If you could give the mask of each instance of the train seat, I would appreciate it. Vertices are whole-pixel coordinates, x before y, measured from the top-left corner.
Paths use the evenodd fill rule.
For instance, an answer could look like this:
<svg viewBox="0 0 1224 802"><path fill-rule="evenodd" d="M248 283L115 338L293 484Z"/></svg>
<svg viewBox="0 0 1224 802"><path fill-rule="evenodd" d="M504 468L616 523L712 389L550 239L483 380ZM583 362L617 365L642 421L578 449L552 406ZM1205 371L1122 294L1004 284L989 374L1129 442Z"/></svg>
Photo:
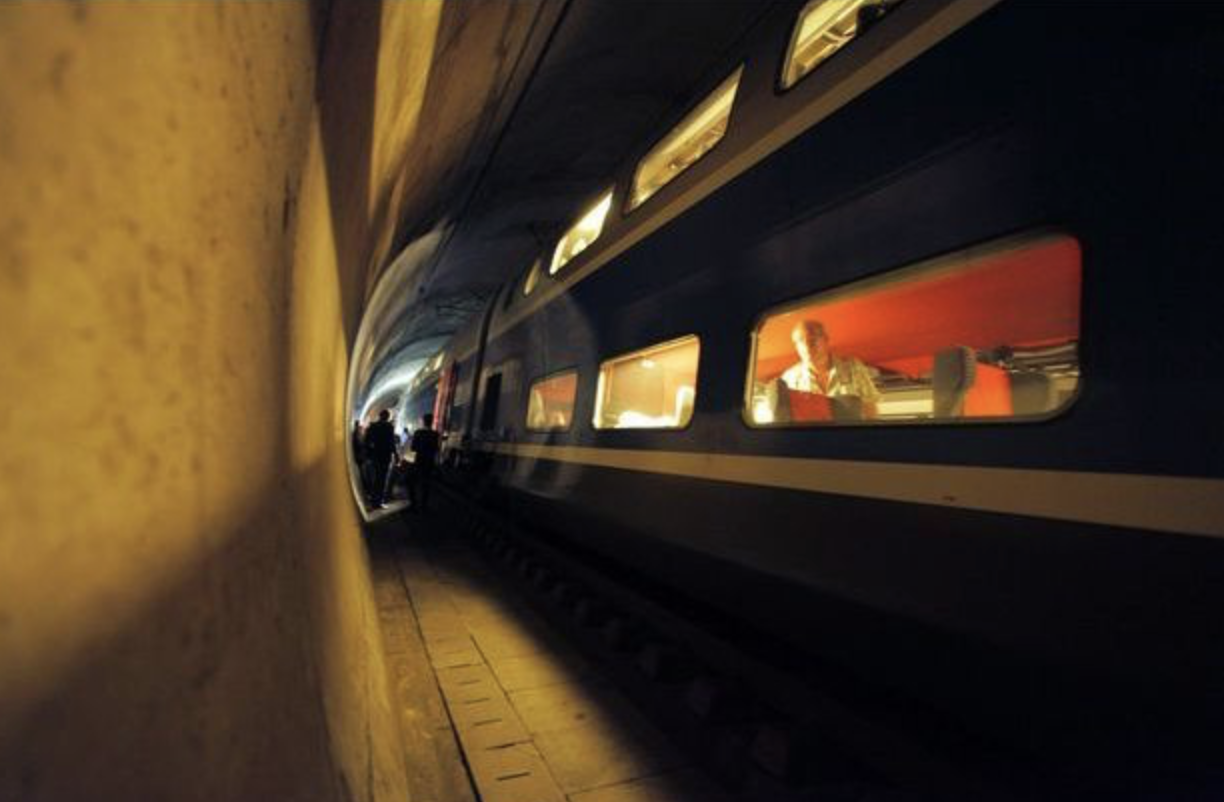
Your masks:
<svg viewBox="0 0 1224 802"><path fill-rule="evenodd" d="M977 362L975 349L965 346L955 346L938 352L935 356L932 381L935 418L962 417L1004 417L1013 415L1012 383L1008 372L1001 368Z"/></svg>
<svg viewBox="0 0 1224 802"><path fill-rule="evenodd" d="M954 346L935 353L932 380L934 417L939 418L961 417L964 413L965 397L975 381L977 364L974 350L966 346Z"/></svg>

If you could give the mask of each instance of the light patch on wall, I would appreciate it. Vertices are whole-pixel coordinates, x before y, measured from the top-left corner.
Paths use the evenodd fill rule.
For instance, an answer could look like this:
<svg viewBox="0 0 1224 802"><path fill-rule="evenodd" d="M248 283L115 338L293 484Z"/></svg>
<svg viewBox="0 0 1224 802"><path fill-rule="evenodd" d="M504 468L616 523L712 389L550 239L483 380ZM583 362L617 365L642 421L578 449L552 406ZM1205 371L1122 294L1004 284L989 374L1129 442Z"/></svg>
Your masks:
<svg viewBox="0 0 1224 802"><path fill-rule="evenodd" d="M344 337L339 280L337 273L335 238L320 129L317 119L312 126L311 139L300 191L297 219L293 221L296 260L290 285L289 316L289 424L288 443L291 465L295 470L304 471L317 464L329 450L330 441L337 440L343 427L343 384L335 379L345 375L348 353ZM332 421L330 426L320 426L320 421ZM331 362L319 356L331 353Z"/></svg>
<svg viewBox="0 0 1224 802"><path fill-rule="evenodd" d="M308 102L286 102L287 88L305 98L313 55L307 11L289 4L233 6L220 24L212 8L78 4L8 4L0 30L0 52L8 77L0 91L6 159L0 199L0 230L24 263L20 284L0 290L0 382L5 400L0 505L0 730L19 724L24 715L66 688L83 669L112 654L122 635L149 644L163 635L148 626L187 597L200 603L174 625L214 624L223 614L208 606L211 588L245 592L244 574L220 577L236 549L267 543L267 499L274 498L283 478L283 336L285 243L280 234L280 189L297 163L299 128ZM120 686L114 674L91 678L103 692L95 711L74 711L74 737L84 737L101 709L127 713L129 722L157 711L129 708L141 695L104 696ZM201 646L182 647L175 636L174 649L197 661Z"/></svg>
<svg viewBox="0 0 1224 802"><path fill-rule="evenodd" d="M411 3L382 3L381 8L381 46L379 51L374 102L374 119L367 214L373 215L380 200L385 198L399 174L396 163L411 152L421 124L420 116L428 93L439 25L444 5L442 0L419 0Z"/></svg>
<svg viewBox="0 0 1224 802"><path fill-rule="evenodd" d="M392 371L366 392L356 418L366 419L380 407L388 407L397 405L401 396L407 389L425 364L425 360L413 360Z"/></svg>

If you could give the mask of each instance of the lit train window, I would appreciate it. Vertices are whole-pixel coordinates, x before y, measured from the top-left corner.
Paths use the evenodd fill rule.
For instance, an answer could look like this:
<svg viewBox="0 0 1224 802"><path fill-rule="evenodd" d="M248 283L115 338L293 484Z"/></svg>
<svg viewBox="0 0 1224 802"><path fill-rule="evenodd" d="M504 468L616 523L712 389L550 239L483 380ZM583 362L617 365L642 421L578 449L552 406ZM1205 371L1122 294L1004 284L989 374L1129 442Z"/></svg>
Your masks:
<svg viewBox="0 0 1224 802"><path fill-rule="evenodd" d="M670 134L651 150L640 162L635 173L628 208L633 210L709 152L725 135L732 108L743 69L742 65L672 130Z"/></svg>
<svg viewBox="0 0 1224 802"><path fill-rule="evenodd" d="M1074 399L1079 383L1081 248L1074 237L1049 233L1004 241L963 251L827 292L766 314L753 334L753 357L745 395L745 419L753 426L814 425L842 423L986 421L1044 419L1063 411Z"/></svg>
<svg viewBox="0 0 1224 802"><path fill-rule="evenodd" d="M641 350L603 362L600 368L593 424L597 429L655 429L684 428L691 420L695 399L700 346L698 336L688 336Z"/></svg>
<svg viewBox="0 0 1224 802"><path fill-rule="evenodd" d="M898 4L901 0L812 0L803 7L798 17L784 63L781 84L783 89L788 89L851 41Z"/></svg>
<svg viewBox="0 0 1224 802"><path fill-rule="evenodd" d="M571 370L536 381L530 386L526 425L529 430L538 431L553 431L568 430L571 426L578 379L577 371Z"/></svg>
<svg viewBox="0 0 1224 802"><path fill-rule="evenodd" d="M522 288L522 296L528 296L535 288L540 280L541 263L540 259L537 259L532 266L526 275Z"/></svg>
<svg viewBox="0 0 1224 802"><path fill-rule="evenodd" d="M550 275L555 273L563 266L583 251L599 237L611 205L613 191L609 190L597 203L584 214L574 226L569 229L557 244L549 269Z"/></svg>

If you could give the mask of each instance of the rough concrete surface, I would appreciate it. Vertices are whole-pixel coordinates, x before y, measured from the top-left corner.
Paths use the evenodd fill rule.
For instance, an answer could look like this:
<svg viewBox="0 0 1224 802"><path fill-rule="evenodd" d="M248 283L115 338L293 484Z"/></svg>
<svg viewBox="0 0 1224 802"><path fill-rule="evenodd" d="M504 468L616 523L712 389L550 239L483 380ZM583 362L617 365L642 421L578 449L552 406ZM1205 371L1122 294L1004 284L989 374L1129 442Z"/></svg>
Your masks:
<svg viewBox="0 0 1224 802"><path fill-rule="evenodd" d="M371 242L388 243L397 214L385 198L397 181L378 172L403 163L411 138L402 134L371 157L371 131L379 114L409 125L425 81L400 80L403 92L375 108L378 65L405 53L433 52L440 2L392 4L23 2L0 6L0 354L0 763L0 800L169 799L401 800L409 798L395 716L390 707L368 562L345 471L344 379L368 277ZM402 38L380 44L378 32L390 19Z"/></svg>

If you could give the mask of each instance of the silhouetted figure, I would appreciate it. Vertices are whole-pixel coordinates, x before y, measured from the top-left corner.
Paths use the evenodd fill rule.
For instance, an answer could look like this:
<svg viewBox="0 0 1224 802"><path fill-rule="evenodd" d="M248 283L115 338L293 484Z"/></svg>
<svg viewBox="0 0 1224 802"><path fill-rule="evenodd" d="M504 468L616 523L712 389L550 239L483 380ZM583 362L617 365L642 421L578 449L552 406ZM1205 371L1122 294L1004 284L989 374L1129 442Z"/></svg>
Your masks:
<svg viewBox="0 0 1224 802"><path fill-rule="evenodd" d="M351 433L351 449L354 463L360 467L364 461L364 431L359 419L354 421Z"/></svg>
<svg viewBox="0 0 1224 802"><path fill-rule="evenodd" d="M380 507L385 501L389 473L397 450L397 439L389 410L384 409L379 414L379 420L369 426L364 437L364 448L370 468L372 486L370 490L371 503Z"/></svg>
<svg viewBox="0 0 1224 802"><path fill-rule="evenodd" d="M433 419L432 414L427 414L422 417L423 426L414 432L411 443L411 449L414 455L412 478L410 485L410 493L412 508L423 512L428 509L431 479L440 446L440 438L438 433L432 429Z"/></svg>

